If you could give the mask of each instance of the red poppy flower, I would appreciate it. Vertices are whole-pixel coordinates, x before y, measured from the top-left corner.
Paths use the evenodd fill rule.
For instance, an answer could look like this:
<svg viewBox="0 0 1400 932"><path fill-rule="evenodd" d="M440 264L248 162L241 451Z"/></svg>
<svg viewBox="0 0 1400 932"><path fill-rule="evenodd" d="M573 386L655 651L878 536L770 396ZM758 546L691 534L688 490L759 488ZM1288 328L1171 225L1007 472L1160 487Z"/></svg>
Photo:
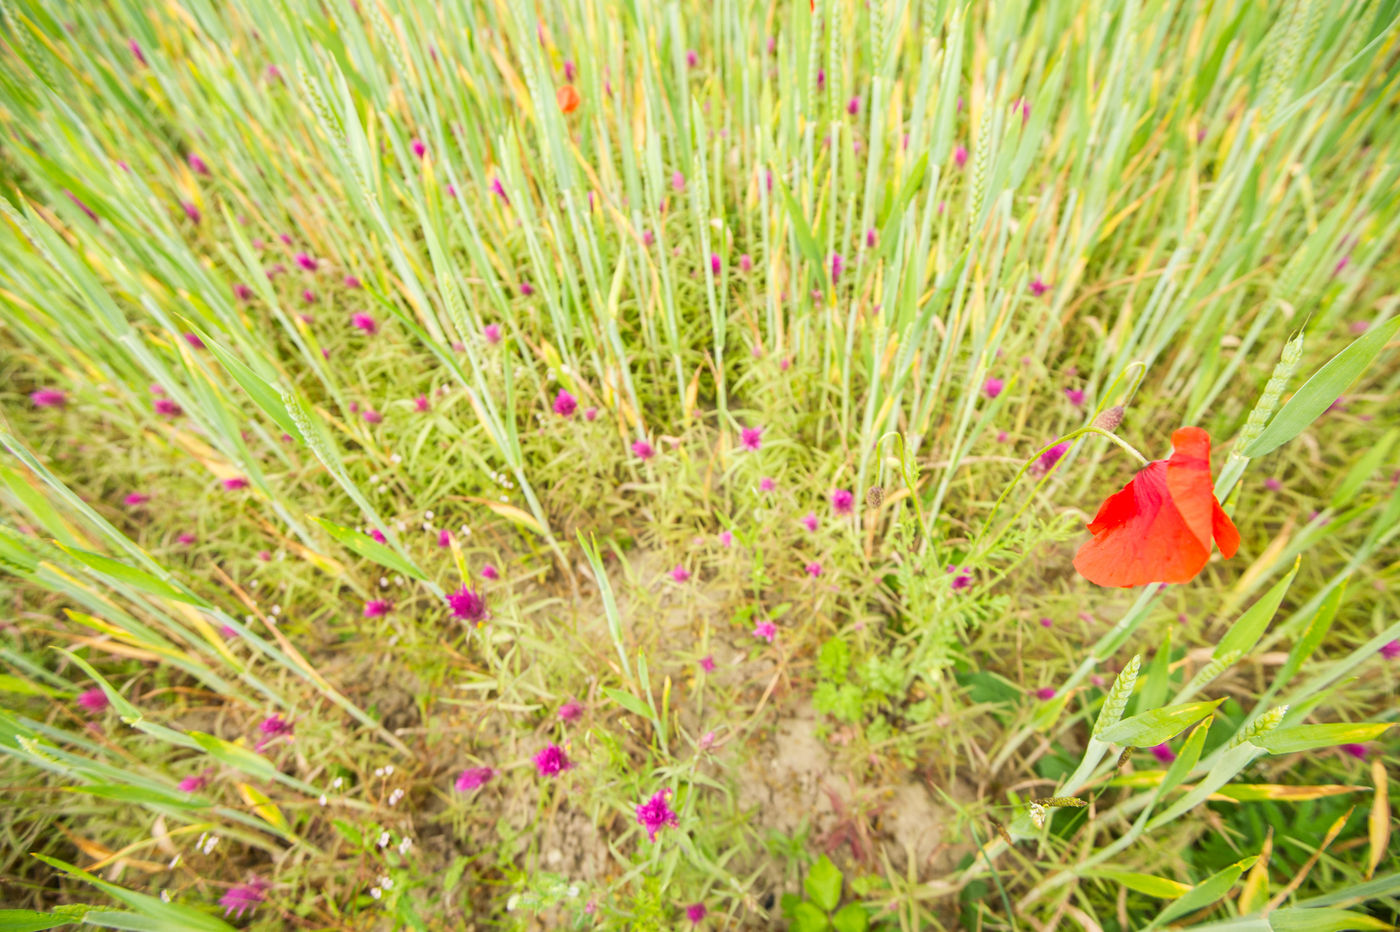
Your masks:
<svg viewBox="0 0 1400 932"><path fill-rule="evenodd" d="M1153 462L1140 471L1123 489L1107 498L1088 528L1094 537L1080 548L1073 563L1080 574L1092 582L1104 587L1130 587L1152 583L1178 583L1192 580L1208 562L1214 541L1225 558L1231 558L1239 547L1239 533L1214 496L1211 474L1209 433L1199 428L1187 427L1173 432L1173 455L1167 460Z"/></svg>
<svg viewBox="0 0 1400 932"><path fill-rule="evenodd" d="M557 91L556 95L558 104L563 113L569 114L575 111L581 103L581 98L579 92L571 85L563 85Z"/></svg>

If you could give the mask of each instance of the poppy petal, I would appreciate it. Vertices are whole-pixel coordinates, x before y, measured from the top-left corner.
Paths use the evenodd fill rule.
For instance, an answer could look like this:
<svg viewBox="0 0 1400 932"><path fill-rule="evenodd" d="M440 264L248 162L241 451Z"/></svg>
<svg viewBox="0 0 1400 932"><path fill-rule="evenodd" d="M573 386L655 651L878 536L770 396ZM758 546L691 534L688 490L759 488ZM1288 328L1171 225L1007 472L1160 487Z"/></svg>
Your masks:
<svg viewBox="0 0 1400 932"><path fill-rule="evenodd" d="M1209 552L1212 539L1212 508L1215 502L1210 471L1210 438L1207 432L1199 428L1187 427L1174 432L1172 438L1174 451L1166 465L1166 485L1172 501L1193 535Z"/></svg>
<svg viewBox="0 0 1400 932"><path fill-rule="evenodd" d="M1079 548L1074 561L1075 568L1090 581L1105 587L1129 587L1156 582L1188 582L1201 570L1209 556L1208 546L1199 539L1173 503L1168 486L1168 463L1159 460L1142 469L1121 491L1108 498L1089 527L1095 536Z"/></svg>
<svg viewBox="0 0 1400 932"><path fill-rule="evenodd" d="M1240 534L1230 518L1223 510L1217 501L1213 500L1212 527L1214 540L1224 558L1228 559L1234 556L1240 543Z"/></svg>

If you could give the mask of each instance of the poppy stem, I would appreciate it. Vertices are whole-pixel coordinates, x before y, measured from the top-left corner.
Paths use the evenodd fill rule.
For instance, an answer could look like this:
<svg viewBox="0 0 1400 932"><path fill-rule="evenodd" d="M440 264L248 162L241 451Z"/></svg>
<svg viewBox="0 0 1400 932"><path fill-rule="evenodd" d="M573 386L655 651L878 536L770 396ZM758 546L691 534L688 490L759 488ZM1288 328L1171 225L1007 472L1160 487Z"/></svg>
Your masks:
<svg viewBox="0 0 1400 932"><path fill-rule="evenodd" d="M1092 427L1086 428L1086 432L1093 433L1105 437L1118 445L1137 459L1141 466L1147 466L1151 462L1130 444L1113 433L1096 427Z"/></svg>

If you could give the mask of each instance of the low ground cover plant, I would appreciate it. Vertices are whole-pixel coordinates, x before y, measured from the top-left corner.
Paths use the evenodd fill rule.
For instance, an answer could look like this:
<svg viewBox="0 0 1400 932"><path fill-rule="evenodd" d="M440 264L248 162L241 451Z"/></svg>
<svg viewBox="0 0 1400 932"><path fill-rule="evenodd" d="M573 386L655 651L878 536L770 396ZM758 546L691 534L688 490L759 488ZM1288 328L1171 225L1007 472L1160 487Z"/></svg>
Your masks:
<svg viewBox="0 0 1400 932"><path fill-rule="evenodd" d="M1400 896L1394 828L1400 507L1397 21L1396 3L1020 2L503 1L0 2L0 595L1 929L1046 929L1392 929Z"/></svg>

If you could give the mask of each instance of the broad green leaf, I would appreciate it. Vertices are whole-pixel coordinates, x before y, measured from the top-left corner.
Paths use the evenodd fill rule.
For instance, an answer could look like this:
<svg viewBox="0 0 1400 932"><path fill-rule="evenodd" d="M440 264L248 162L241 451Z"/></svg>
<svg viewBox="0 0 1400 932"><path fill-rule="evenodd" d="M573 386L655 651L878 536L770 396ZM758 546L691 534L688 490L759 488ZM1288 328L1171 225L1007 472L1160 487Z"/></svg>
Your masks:
<svg viewBox="0 0 1400 932"><path fill-rule="evenodd" d="M58 691L39 683L23 679L12 674L0 674L0 692L7 692L25 695L54 697L59 695Z"/></svg>
<svg viewBox="0 0 1400 932"><path fill-rule="evenodd" d="M613 688L604 688L604 692L607 696L632 713L646 720L650 720L652 716L650 709L638 698L625 691Z"/></svg>
<svg viewBox="0 0 1400 932"><path fill-rule="evenodd" d="M831 918L831 925L839 932L866 932L869 925L869 917L864 906L858 903L849 903L834 914Z"/></svg>
<svg viewBox="0 0 1400 932"><path fill-rule="evenodd" d="M1329 724L1304 725L1278 729L1253 742L1273 754L1283 754L1353 743L1363 743L1377 738L1393 725L1389 723L1333 723Z"/></svg>
<svg viewBox="0 0 1400 932"><path fill-rule="evenodd" d="M59 916L49 913L18 909L0 909L0 932L40 932L73 923L72 917Z"/></svg>
<svg viewBox="0 0 1400 932"><path fill-rule="evenodd" d="M55 540L56 546L95 572L131 586L148 594L178 601L204 608L210 607L208 603L196 596L187 594L142 570L137 569L112 558L76 547L69 546Z"/></svg>
<svg viewBox="0 0 1400 932"><path fill-rule="evenodd" d="M196 743L218 761L257 778L271 780L277 779L280 774L268 759L253 751L212 735L192 730L189 735Z"/></svg>
<svg viewBox="0 0 1400 932"><path fill-rule="evenodd" d="M65 788L68 792L92 795L131 803L169 806L185 809L207 808L212 804L208 801L189 794L183 794L173 790L166 792L150 788L118 784L92 784Z"/></svg>
<svg viewBox="0 0 1400 932"><path fill-rule="evenodd" d="M810 869L804 882L804 888L812 901L826 913L835 910L841 895L843 879L841 872L826 855L822 855Z"/></svg>
<svg viewBox="0 0 1400 932"><path fill-rule="evenodd" d="M819 264L823 261L822 252L803 213L801 205L775 173L774 183L777 188L787 210L800 251L811 261Z"/></svg>
<svg viewBox="0 0 1400 932"><path fill-rule="evenodd" d="M1172 629L1169 627L1164 630L1162 644L1153 656L1136 703L1135 709L1141 712L1159 708L1166 702L1169 688Z"/></svg>
<svg viewBox="0 0 1400 932"><path fill-rule="evenodd" d="M308 515L308 519L320 526L335 540L361 556L404 575L425 582L428 578L413 564L389 547L376 541L368 535L339 525L320 517Z"/></svg>
<svg viewBox="0 0 1400 932"><path fill-rule="evenodd" d="M1252 649L1264 632L1301 566L1301 556L1296 559L1290 572L1240 616L1218 643L1211 658L1218 659L1233 651L1243 656Z"/></svg>
<svg viewBox="0 0 1400 932"><path fill-rule="evenodd" d="M1256 857L1249 857L1220 871L1193 888L1163 910L1152 923L1152 928L1161 925L1180 917L1205 908L1227 894L1244 871L1254 864Z"/></svg>
<svg viewBox="0 0 1400 932"><path fill-rule="evenodd" d="M1163 743L1183 730L1211 713L1223 699L1214 701L1186 703L1153 710L1124 719L1104 732L1100 739L1108 743L1134 747L1150 747Z"/></svg>
<svg viewBox="0 0 1400 932"><path fill-rule="evenodd" d="M1260 457L1295 438L1340 397L1347 389L1374 361L1400 327L1400 315L1369 330L1318 370L1282 407L1244 454L1250 457Z"/></svg>
<svg viewBox="0 0 1400 932"><path fill-rule="evenodd" d="M1084 876L1116 881L1131 890L1161 899L1174 899L1192 890L1191 885L1166 878L1142 873L1112 869L1097 869L1086 872Z"/></svg>
<svg viewBox="0 0 1400 932"><path fill-rule="evenodd" d="M1211 716L1196 726L1188 737L1177 757L1168 768L1158 789L1158 798L1174 789L1184 781L1199 761L1213 718Z"/></svg>
<svg viewBox="0 0 1400 932"><path fill-rule="evenodd" d="M49 534L68 545L76 546L80 543L73 535L67 523L48 498L29 483L24 474L0 463L0 477L11 492L34 516Z"/></svg>
<svg viewBox="0 0 1400 932"><path fill-rule="evenodd" d="M36 853L34 857L55 868L86 881L145 916L165 923L167 929L179 929L188 932L234 932L234 927L215 917L179 903L167 903L158 898L136 892L106 881L61 860Z"/></svg>
<svg viewBox="0 0 1400 932"><path fill-rule="evenodd" d="M275 421L283 432L295 437L301 436L296 424L289 414L278 389L270 384L253 370L239 360L206 332L195 328L208 350L215 355L226 370L244 390L259 408Z"/></svg>
<svg viewBox="0 0 1400 932"><path fill-rule="evenodd" d="M137 913L109 910L93 910L84 915L82 924L121 930L125 932L169 932L168 920L153 918Z"/></svg>
<svg viewBox="0 0 1400 932"><path fill-rule="evenodd" d="M810 902L803 901L797 904L792 911L790 928L791 932L823 932L830 927L827 915L821 910Z"/></svg>
<svg viewBox="0 0 1400 932"><path fill-rule="evenodd" d="M1269 920L1274 932L1362 932L1366 930L1394 930L1394 925L1363 913L1331 908L1292 908L1272 911L1269 915Z"/></svg>

